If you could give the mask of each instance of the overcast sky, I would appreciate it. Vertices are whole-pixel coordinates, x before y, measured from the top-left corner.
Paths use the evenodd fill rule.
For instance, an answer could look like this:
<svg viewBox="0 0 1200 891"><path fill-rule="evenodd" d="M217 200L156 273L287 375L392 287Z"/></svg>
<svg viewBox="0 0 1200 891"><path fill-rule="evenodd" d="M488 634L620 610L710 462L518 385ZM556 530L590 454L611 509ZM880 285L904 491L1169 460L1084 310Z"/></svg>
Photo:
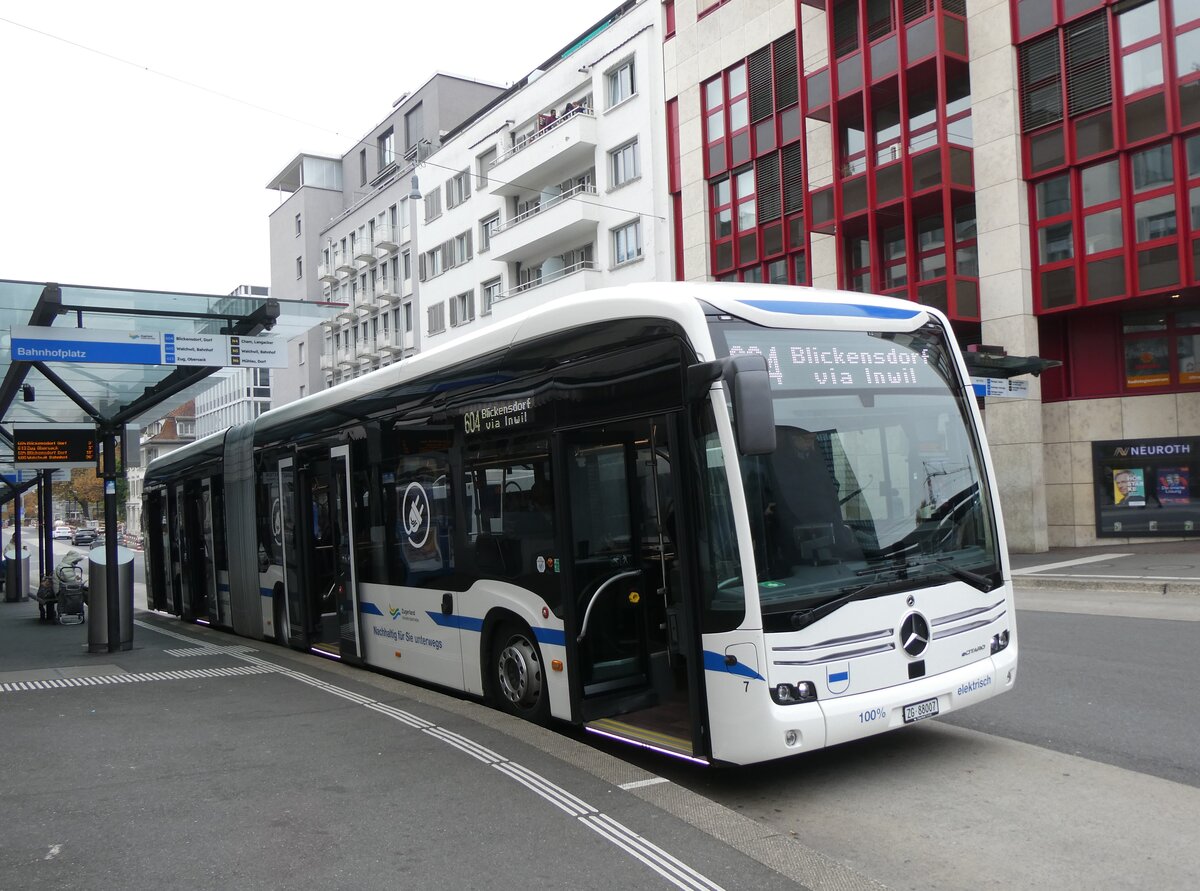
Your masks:
<svg viewBox="0 0 1200 891"><path fill-rule="evenodd" d="M515 82L617 6L620 0L521 0L517 3L453 0L432 3L224 0L184 5L161 0L18 0L0 6L0 279L223 294L242 284L269 284L268 216L280 199L265 186L300 151L339 156L387 115L394 101L439 71L504 85Z"/></svg>

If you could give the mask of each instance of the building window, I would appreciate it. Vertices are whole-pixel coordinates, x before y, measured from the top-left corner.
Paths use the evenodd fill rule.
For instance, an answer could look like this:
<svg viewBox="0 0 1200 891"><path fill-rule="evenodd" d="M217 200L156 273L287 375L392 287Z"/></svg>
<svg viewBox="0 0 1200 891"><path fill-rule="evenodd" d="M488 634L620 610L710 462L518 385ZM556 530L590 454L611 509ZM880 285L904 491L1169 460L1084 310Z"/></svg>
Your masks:
<svg viewBox="0 0 1200 891"><path fill-rule="evenodd" d="M497 149L494 146L476 157L477 173L477 188L485 188L488 184L488 175L491 167L495 161L497 156Z"/></svg>
<svg viewBox="0 0 1200 891"><path fill-rule="evenodd" d="M295 265L296 267L296 277L298 281L303 278L303 257L297 257Z"/></svg>
<svg viewBox="0 0 1200 891"><path fill-rule="evenodd" d="M425 208L425 222L428 222L440 216L442 212L440 187L436 187L424 196Z"/></svg>
<svg viewBox="0 0 1200 891"><path fill-rule="evenodd" d="M612 230L613 254L613 260L615 267L631 262L641 257L643 253L640 218L638 219Z"/></svg>
<svg viewBox="0 0 1200 891"><path fill-rule="evenodd" d="M472 246L472 233L468 231L458 235L453 239L452 246L452 254L449 265L452 267L462 265L471 260L473 255Z"/></svg>
<svg viewBox="0 0 1200 891"><path fill-rule="evenodd" d="M446 203L447 209L454 208L468 199L471 195L470 176L469 170L463 170L446 181Z"/></svg>
<svg viewBox="0 0 1200 891"><path fill-rule="evenodd" d="M405 128L405 153L414 152L423 134L423 111L421 103L417 103L410 111L405 114L404 122Z"/></svg>
<svg viewBox="0 0 1200 891"><path fill-rule="evenodd" d="M360 180L360 186L365 186L367 181L367 149L362 149L359 154Z"/></svg>
<svg viewBox="0 0 1200 891"><path fill-rule="evenodd" d="M617 105L629 98L636 92L636 87L634 75L634 60L630 59L606 74L608 107L612 107Z"/></svg>
<svg viewBox="0 0 1200 891"><path fill-rule="evenodd" d="M302 341L298 343L298 365L305 365L306 349L306 344Z"/></svg>
<svg viewBox="0 0 1200 891"><path fill-rule="evenodd" d="M638 148L638 139L634 140L614 150L609 153L610 163L610 188L616 188L640 176L640 164Z"/></svg>
<svg viewBox="0 0 1200 891"><path fill-rule="evenodd" d="M428 331L430 335L440 333L445 330L445 306L444 302L440 302L428 308Z"/></svg>
<svg viewBox="0 0 1200 891"><path fill-rule="evenodd" d="M499 227L500 221L498 212L479 222L480 238L479 253L482 254L486 252L490 249L491 238Z"/></svg>
<svg viewBox="0 0 1200 891"><path fill-rule="evenodd" d="M393 128L389 128L384 133L379 136L377 141L378 153L378 166L381 171L389 165L395 163L396 159L395 142L395 134Z"/></svg>
<svg viewBox="0 0 1200 891"><path fill-rule="evenodd" d="M294 225L294 233L297 237L301 235L302 231L302 223L301 214L295 214Z"/></svg>
<svg viewBox="0 0 1200 891"><path fill-rule="evenodd" d="M450 327L457 327L468 323L475 319L474 298L473 290L453 296L450 301Z"/></svg>
<svg viewBox="0 0 1200 891"><path fill-rule="evenodd" d="M1194 386L1200 384L1200 310L1186 310L1175 312L1130 313L1122 318L1122 331L1126 389L1139 390L1151 387Z"/></svg>
<svg viewBox="0 0 1200 891"><path fill-rule="evenodd" d="M490 315L493 304L501 299L501 279L498 277L482 284L481 289L481 300L482 304L481 311L481 315Z"/></svg>
<svg viewBox="0 0 1200 891"><path fill-rule="evenodd" d="M306 385L300 384L298 394L301 399L305 397L306 393Z"/></svg>

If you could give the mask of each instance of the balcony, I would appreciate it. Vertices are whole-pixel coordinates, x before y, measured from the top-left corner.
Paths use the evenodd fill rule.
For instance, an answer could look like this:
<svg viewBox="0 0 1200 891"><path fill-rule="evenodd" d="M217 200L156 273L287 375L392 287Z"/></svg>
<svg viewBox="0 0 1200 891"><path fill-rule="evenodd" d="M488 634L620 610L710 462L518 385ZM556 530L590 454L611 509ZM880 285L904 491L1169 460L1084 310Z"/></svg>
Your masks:
<svg viewBox="0 0 1200 891"><path fill-rule="evenodd" d="M583 109L560 119L520 140L493 163L489 175L490 194L509 197L528 191L530 183L560 182L573 172L594 165L596 148L596 120L591 110Z"/></svg>
<svg viewBox="0 0 1200 891"><path fill-rule="evenodd" d="M492 303L493 312L511 298L536 290L540 301L594 289L600 286L602 274L597 263L591 260L584 260L546 274L540 278L517 286L505 292Z"/></svg>
<svg viewBox="0 0 1200 891"><path fill-rule="evenodd" d="M379 286L376 296L379 302L386 305L393 305L400 302L401 296L399 289L395 284L387 283Z"/></svg>
<svg viewBox="0 0 1200 891"><path fill-rule="evenodd" d="M369 239L364 239L357 240L354 252L354 260L370 263L377 259L374 248Z"/></svg>
<svg viewBox="0 0 1200 891"><path fill-rule="evenodd" d="M352 275L357 273L358 268L352 257L348 254L339 254L334 261L335 271L341 275Z"/></svg>
<svg viewBox="0 0 1200 891"><path fill-rule="evenodd" d="M568 191L544 201L536 207L508 221L492 234L490 244L493 259L507 262L525 261L559 253L574 246L594 242L601 208L592 200L596 194L595 185L581 184Z"/></svg>
<svg viewBox="0 0 1200 891"><path fill-rule="evenodd" d="M321 371L326 372L332 371L336 363L335 363L332 356L328 354L322 354L320 358L320 367Z"/></svg>
<svg viewBox="0 0 1200 891"><path fill-rule="evenodd" d="M335 284L339 281L339 277L330 264L319 264L318 269L318 280L324 283L331 284Z"/></svg>
<svg viewBox="0 0 1200 891"><path fill-rule="evenodd" d="M401 234L397 227L393 227L389 222L375 228L375 248L383 250L386 254L399 248L401 241Z"/></svg>
<svg viewBox="0 0 1200 891"><path fill-rule="evenodd" d="M355 346L355 357L359 365L368 365L378 360L374 345L369 341L364 340L358 342Z"/></svg>

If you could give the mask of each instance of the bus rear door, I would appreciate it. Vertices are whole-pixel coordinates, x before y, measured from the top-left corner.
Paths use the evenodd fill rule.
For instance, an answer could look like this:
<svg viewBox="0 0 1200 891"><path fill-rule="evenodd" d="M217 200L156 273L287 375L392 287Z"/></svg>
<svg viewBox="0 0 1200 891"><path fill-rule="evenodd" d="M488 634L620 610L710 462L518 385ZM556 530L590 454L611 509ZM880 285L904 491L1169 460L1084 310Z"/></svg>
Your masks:
<svg viewBox="0 0 1200 891"><path fill-rule="evenodd" d="M570 550L566 562L571 592L566 611L569 644L574 650L573 694L588 730L690 758L698 752L699 727L695 718L697 647L680 620L682 596L673 523L674 492L671 448L673 419L657 416L574 430L562 435L563 478L566 482L562 515L570 517Z"/></svg>

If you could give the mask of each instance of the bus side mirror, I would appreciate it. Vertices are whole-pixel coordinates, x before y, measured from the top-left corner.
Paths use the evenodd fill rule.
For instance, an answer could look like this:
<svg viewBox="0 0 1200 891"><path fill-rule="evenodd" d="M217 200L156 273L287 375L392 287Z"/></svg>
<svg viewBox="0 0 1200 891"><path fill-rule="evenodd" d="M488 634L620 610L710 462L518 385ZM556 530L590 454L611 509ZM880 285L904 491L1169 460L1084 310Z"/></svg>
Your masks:
<svg viewBox="0 0 1200 891"><path fill-rule="evenodd" d="M773 453L776 447L776 431L767 362L765 356L751 354L731 357L690 366L687 375L689 396L695 399L703 396L712 383L724 379L729 385L734 411L734 419L739 452L744 455L763 455Z"/></svg>

